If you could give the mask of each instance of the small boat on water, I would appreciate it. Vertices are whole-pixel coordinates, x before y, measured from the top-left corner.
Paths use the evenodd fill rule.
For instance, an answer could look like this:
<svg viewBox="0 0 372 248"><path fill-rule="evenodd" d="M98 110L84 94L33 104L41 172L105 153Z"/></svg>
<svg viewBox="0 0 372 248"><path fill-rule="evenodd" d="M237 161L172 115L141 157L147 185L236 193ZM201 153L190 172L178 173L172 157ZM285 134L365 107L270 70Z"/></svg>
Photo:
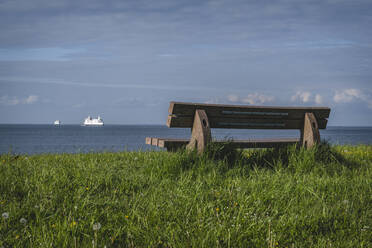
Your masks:
<svg viewBox="0 0 372 248"><path fill-rule="evenodd" d="M55 126L61 125L61 124L60 120L56 120L55 122L54 120L54 125L57 125Z"/></svg>
<svg viewBox="0 0 372 248"><path fill-rule="evenodd" d="M84 121L83 126L102 126L104 125L103 120L99 115L97 118L93 118L90 116L88 116Z"/></svg>

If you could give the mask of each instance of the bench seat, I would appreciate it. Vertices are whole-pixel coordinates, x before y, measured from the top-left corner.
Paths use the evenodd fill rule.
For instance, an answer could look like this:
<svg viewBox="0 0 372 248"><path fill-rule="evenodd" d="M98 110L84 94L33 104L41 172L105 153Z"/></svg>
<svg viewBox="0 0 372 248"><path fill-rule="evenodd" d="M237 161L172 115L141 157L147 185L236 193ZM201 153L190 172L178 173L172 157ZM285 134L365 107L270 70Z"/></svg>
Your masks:
<svg viewBox="0 0 372 248"><path fill-rule="evenodd" d="M223 140L213 140L212 143L222 144L227 143L231 144L235 148L277 148L282 146L293 145L300 143L300 139L296 138L282 138L280 139L260 139L238 140L225 141ZM190 141L190 139L182 139L166 138L146 137L146 144L168 149L169 150L176 150L186 146Z"/></svg>

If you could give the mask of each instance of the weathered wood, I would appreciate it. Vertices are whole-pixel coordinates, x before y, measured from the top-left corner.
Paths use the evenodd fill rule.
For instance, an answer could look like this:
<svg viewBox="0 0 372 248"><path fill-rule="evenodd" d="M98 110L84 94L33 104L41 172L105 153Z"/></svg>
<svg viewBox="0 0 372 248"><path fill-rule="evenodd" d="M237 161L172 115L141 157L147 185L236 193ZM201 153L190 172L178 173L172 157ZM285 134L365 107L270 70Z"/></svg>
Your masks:
<svg viewBox="0 0 372 248"><path fill-rule="evenodd" d="M208 144L211 140L211 134L210 125L208 119L208 117L205 111L197 109L195 112L195 115L192 128L192 133L190 141L186 148L191 150L196 149L200 153L204 151Z"/></svg>
<svg viewBox="0 0 372 248"><path fill-rule="evenodd" d="M223 144L228 144L236 148L272 148L296 144L300 142L300 139L294 138L289 138L285 139L262 139L240 140L234 140L230 141L220 140L213 140L212 143ZM185 147L190 141L189 139L176 139L160 138L156 138L158 141L158 147L165 148L169 150L175 150L179 148Z"/></svg>
<svg viewBox="0 0 372 248"><path fill-rule="evenodd" d="M320 142L320 135L318 127L317 121L313 113L306 113L305 115L303 128L301 130L301 144L306 148L310 148L314 146L315 144Z"/></svg>
<svg viewBox="0 0 372 248"><path fill-rule="evenodd" d="M146 144L151 145L152 145L152 137L146 137Z"/></svg>
<svg viewBox="0 0 372 248"><path fill-rule="evenodd" d="M177 102L170 102L169 113L170 115L187 116L194 116L195 110L198 109L204 109L206 112L209 118L214 117L225 117L229 115L239 117L245 116L251 118L257 118L255 117L273 119L273 118L296 119L303 119L306 112L307 113L314 113L317 119L328 118L330 113L330 108L324 107L286 107L266 106L232 105L210 104L189 103Z"/></svg>
<svg viewBox="0 0 372 248"><path fill-rule="evenodd" d="M176 139L146 138L146 144L151 144L160 147L164 147L170 150L175 150L185 146L189 149L196 149L200 152L204 150L209 142L220 143L226 143L226 141L211 141L211 133L210 128L250 129L297 129L301 130L301 135L300 139L249 140L240 140L229 142L233 146L237 148L263 148L278 147L287 145L298 144L308 148L319 142L320 138L319 129L325 129L327 125L330 109L326 107L278 107L256 106L230 105L206 104L191 103L171 102L167 122L168 127L192 128L192 136L190 140L186 139Z"/></svg>
<svg viewBox="0 0 372 248"><path fill-rule="evenodd" d="M242 129L300 129L303 127L303 123L304 117L301 119L295 119L291 120L285 119L262 119L240 118L212 117L208 117L211 128L219 128ZM193 118L190 116L169 116L167 122L167 127L188 128L193 127ZM325 129L327 124L327 119L321 119L318 121L320 129Z"/></svg>

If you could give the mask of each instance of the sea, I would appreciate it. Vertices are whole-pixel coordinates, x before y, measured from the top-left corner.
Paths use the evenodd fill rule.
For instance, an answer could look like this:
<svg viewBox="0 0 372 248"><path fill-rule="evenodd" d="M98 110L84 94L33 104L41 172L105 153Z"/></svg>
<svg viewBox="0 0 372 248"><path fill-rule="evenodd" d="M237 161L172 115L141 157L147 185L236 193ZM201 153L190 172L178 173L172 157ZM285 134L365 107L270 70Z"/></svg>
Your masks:
<svg viewBox="0 0 372 248"><path fill-rule="evenodd" d="M184 138L189 138L191 133L191 129L175 128L169 128L164 125L113 125L97 126L63 125L58 126L50 125L16 124L0 124L0 154L43 154L66 153L86 153L109 152L160 150L160 148L155 147L145 144L145 137ZM354 145L365 144L372 145L372 127L341 127L331 126L324 130L320 130L321 139L325 140L332 144L337 144L341 145L348 144ZM213 138L224 139L229 139L284 138L299 137L300 133L298 130L257 130L213 129L212 134Z"/></svg>

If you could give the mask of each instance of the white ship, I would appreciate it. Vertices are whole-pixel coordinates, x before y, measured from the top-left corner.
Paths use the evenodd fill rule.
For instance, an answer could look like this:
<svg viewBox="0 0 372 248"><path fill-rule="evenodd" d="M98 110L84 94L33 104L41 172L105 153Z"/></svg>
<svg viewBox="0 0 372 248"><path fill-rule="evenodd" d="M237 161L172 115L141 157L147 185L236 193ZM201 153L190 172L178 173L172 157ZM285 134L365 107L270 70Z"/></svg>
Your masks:
<svg viewBox="0 0 372 248"><path fill-rule="evenodd" d="M54 120L54 125L60 125L61 124L60 120L56 120L55 122Z"/></svg>
<svg viewBox="0 0 372 248"><path fill-rule="evenodd" d="M88 116L84 121L83 125L86 126L102 126L104 125L103 121L99 115L98 118L93 118L90 116Z"/></svg>

